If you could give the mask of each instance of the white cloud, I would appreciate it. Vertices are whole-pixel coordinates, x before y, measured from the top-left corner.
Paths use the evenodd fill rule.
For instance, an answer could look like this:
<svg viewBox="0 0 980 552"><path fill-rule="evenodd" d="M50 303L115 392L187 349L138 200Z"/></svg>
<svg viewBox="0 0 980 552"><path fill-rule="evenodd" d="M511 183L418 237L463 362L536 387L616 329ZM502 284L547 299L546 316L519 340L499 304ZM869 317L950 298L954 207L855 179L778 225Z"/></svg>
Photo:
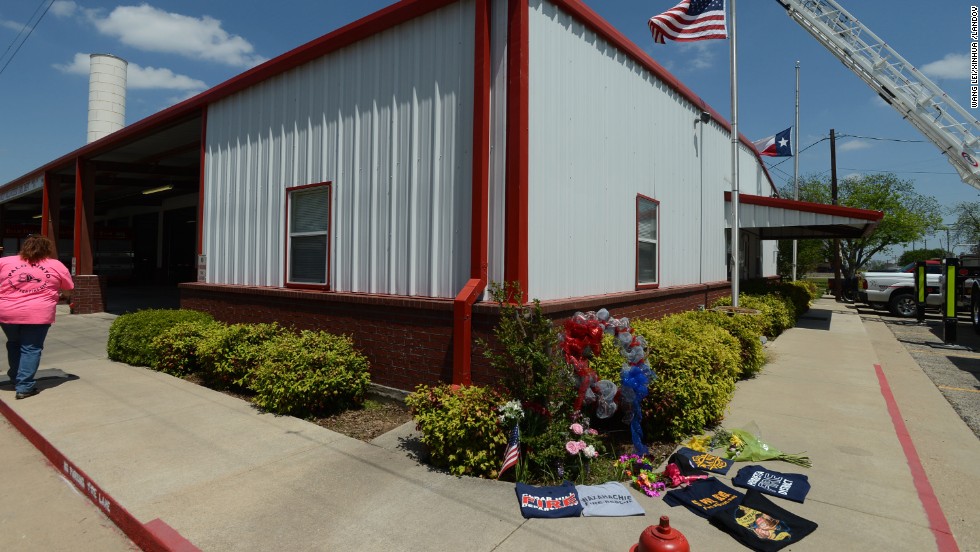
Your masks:
<svg viewBox="0 0 980 552"><path fill-rule="evenodd" d="M176 74L169 69L164 68L144 67L132 63L128 65L127 75L127 85L133 89L163 89L189 91L195 94L207 88L204 82L184 75Z"/></svg>
<svg viewBox="0 0 980 552"><path fill-rule="evenodd" d="M837 146L837 149L842 152L847 152L865 149L872 147L870 144L864 141L860 140L848 140Z"/></svg>
<svg viewBox="0 0 980 552"><path fill-rule="evenodd" d="M695 50L687 55L688 59L688 68L697 70L710 69L714 64L715 55L709 43L700 41L698 42L693 42L679 43L681 50Z"/></svg>
<svg viewBox="0 0 980 552"><path fill-rule="evenodd" d="M88 54L80 53L76 53L71 63L65 64L54 64L53 66L60 71L70 74L88 75L90 67L90 59Z"/></svg>
<svg viewBox="0 0 980 552"><path fill-rule="evenodd" d="M251 67L266 60L254 52L254 47L241 36L232 35L223 29L221 21L209 16L198 18L164 11L147 4L136 6L118 6L105 16L96 12L88 12L88 18L100 33L118 39L125 45L149 52L176 54L192 59L216 62L238 67Z"/></svg>
<svg viewBox="0 0 980 552"><path fill-rule="evenodd" d="M939 79L949 79L964 80L970 78L969 61L969 56L966 54L948 54L940 60L934 61L926 64L919 69L928 76Z"/></svg>
<svg viewBox="0 0 980 552"><path fill-rule="evenodd" d="M157 89L186 91L189 95L193 95L207 88L205 82L183 75L177 74L170 70L165 68L143 67L137 64L129 63L127 69L127 88L132 89ZM67 74L88 75L90 68L90 59L88 54L76 53L71 63L65 64L55 64L55 68Z"/></svg>
<svg viewBox="0 0 980 552"><path fill-rule="evenodd" d="M15 21L7 20L0 20L0 27L6 28L15 31L19 33L25 28L24 24Z"/></svg>
<svg viewBox="0 0 980 552"><path fill-rule="evenodd" d="M51 14L57 17L71 17L78 11L79 7L73 0L56 0L49 9Z"/></svg>

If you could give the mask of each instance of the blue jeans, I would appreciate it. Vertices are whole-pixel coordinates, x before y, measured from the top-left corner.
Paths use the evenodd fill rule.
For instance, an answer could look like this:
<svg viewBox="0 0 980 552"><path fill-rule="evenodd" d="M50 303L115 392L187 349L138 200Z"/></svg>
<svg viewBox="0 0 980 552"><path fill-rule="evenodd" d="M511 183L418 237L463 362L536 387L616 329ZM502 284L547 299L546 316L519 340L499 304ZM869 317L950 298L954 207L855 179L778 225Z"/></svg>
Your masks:
<svg viewBox="0 0 980 552"><path fill-rule="evenodd" d="M51 324L0 324L7 339L6 344L9 368L7 372L11 382L15 384L15 392L20 393L30 392L35 388L36 382L34 378L38 369L45 339Z"/></svg>

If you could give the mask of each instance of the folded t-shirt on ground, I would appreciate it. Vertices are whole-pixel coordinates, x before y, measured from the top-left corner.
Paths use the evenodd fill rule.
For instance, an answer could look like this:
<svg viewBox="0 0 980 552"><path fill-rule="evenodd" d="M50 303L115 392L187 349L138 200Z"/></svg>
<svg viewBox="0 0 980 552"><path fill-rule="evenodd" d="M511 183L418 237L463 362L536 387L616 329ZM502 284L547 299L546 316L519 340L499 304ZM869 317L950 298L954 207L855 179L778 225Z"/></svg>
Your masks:
<svg viewBox="0 0 980 552"><path fill-rule="evenodd" d="M532 486L520 482L516 483L516 492L522 515L526 518L553 518L576 517L582 514L582 508L575 486L572 482L566 481L558 486Z"/></svg>
<svg viewBox="0 0 980 552"><path fill-rule="evenodd" d="M685 506L692 512L701 517L707 518L720 511L733 511L737 506L743 497L741 493L721 483L716 478L707 478L709 479L693 481L689 486L669 491L664 496L664 502L671 506Z"/></svg>
<svg viewBox="0 0 980 552"><path fill-rule="evenodd" d="M757 491L750 488L736 509L719 512L711 516L711 523L728 533L750 549L760 552L774 552L798 542L817 528L817 524L811 521L795 515L781 508Z"/></svg>
<svg viewBox="0 0 980 552"><path fill-rule="evenodd" d="M806 475L791 473L786 474L768 469L758 465L750 465L740 469L732 481L735 486L755 489L766 494L802 503L811 488Z"/></svg>
<svg viewBox="0 0 980 552"><path fill-rule="evenodd" d="M734 463L732 460L724 458L708 453L698 451L685 447L681 447L671 455L669 462L677 464L679 469L683 475L694 475L703 474L706 472L713 472L725 475Z"/></svg>
<svg viewBox="0 0 980 552"><path fill-rule="evenodd" d="M583 509L582 515L588 517L593 516L611 517L624 516L645 515L645 511L625 486L618 482L608 482L598 485L577 485L576 490Z"/></svg>

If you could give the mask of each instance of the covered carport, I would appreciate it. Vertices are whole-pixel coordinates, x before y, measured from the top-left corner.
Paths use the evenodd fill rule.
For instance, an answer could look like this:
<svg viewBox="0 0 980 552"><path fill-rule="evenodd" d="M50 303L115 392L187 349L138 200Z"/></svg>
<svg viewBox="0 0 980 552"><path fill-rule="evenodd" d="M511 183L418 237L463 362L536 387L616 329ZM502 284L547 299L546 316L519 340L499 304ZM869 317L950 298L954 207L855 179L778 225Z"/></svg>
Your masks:
<svg viewBox="0 0 980 552"><path fill-rule="evenodd" d="M0 233L4 255L16 254L22 240L32 233L42 233L55 240L58 258L72 269L77 287L72 300L73 312L119 312L152 307L177 307L178 301L177 283L196 280L204 109L199 107L176 114L170 109L102 138L0 188Z"/></svg>
<svg viewBox="0 0 980 552"><path fill-rule="evenodd" d="M883 218L884 212L763 196L739 194L739 224L743 256L740 269L742 278L752 278L761 276L762 253L761 242L767 240L858 238L870 235ZM731 193L726 191L726 222L728 230L732 228ZM751 259L755 262L747 263L745 259Z"/></svg>

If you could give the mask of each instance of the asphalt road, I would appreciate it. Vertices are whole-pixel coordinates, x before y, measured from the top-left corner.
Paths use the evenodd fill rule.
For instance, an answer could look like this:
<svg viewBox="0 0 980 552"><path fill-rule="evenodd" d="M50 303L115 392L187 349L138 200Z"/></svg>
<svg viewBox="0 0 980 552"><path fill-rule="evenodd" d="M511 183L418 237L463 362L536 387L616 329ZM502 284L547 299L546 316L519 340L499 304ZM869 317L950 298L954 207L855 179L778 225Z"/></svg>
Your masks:
<svg viewBox="0 0 980 552"><path fill-rule="evenodd" d="M863 317L880 318L903 345L974 433L980 439L980 336L974 331L967 315L962 313L957 321L955 341L944 337L944 328L941 315L934 312L927 312L925 322L920 323L913 319L896 318L885 311L879 311L859 304L851 306Z"/></svg>

